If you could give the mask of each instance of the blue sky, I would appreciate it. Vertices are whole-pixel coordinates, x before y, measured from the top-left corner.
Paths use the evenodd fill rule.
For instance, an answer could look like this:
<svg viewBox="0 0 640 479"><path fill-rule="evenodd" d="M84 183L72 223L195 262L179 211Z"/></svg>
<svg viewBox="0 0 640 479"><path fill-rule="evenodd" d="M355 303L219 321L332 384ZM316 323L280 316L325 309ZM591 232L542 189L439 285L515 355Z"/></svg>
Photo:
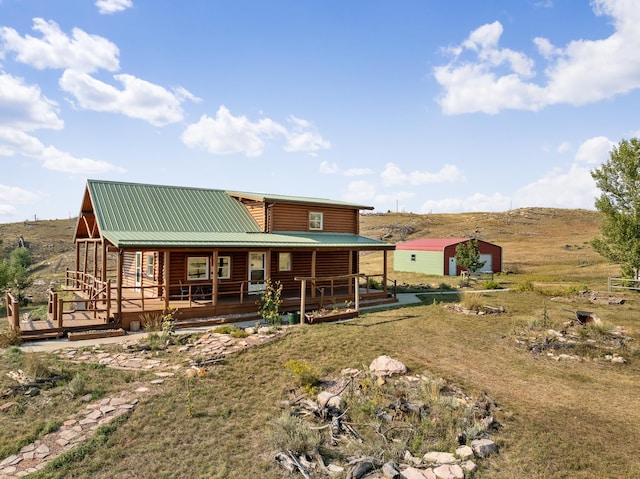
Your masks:
<svg viewBox="0 0 640 479"><path fill-rule="evenodd" d="M613 146L640 133L640 73L640 2L629 0L271 0L182 0L0 0L0 222L76 217L87 178L331 198L373 206L376 211L434 212L501 211L524 207L593 208L596 188L589 172L608 159Z"/></svg>

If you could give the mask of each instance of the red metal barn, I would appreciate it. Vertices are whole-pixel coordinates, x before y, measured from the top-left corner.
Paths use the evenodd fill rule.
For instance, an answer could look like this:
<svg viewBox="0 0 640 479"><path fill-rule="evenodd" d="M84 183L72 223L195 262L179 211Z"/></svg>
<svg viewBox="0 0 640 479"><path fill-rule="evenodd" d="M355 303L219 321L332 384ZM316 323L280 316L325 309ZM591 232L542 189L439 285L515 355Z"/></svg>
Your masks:
<svg viewBox="0 0 640 479"><path fill-rule="evenodd" d="M455 276L460 275L463 269L456 264L456 249L459 244L472 240L469 238L423 238L397 244L394 254L394 271L414 272L432 275L446 275ZM502 247L482 240L477 240L480 256L480 260L486 262L479 272L502 272Z"/></svg>

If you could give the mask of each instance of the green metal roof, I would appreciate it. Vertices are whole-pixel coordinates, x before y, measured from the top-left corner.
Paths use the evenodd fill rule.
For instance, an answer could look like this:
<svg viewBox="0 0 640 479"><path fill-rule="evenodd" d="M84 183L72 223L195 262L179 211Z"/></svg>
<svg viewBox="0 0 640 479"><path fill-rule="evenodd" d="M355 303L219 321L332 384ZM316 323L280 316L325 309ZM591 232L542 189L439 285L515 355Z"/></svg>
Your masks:
<svg viewBox="0 0 640 479"><path fill-rule="evenodd" d="M385 249L394 247L383 242L354 234L290 232L264 233L243 204L231 196L235 194L223 190L128 183L94 180L87 180L87 187L101 235L117 247L162 248L206 248L217 247L240 248L332 248ZM357 205L310 198L309 202L358 208ZM284 199L291 201L304 198L281 196L267 196L256 194L255 199L267 200ZM241 197L250 197L251 193L241 193Z"/></svg>
<svg viewBox="0 0 640 479"><path fill-rule="evenodd" d="M172 232L152 233L141 231L109 231L109 240L120 247L157 248L208 248L212 247L223 248L344 248L371 249L381 249L381 246L392 250L394 246L369 238L353 234L325 233L234 233Z"/></svg>
<svg viewBox="0 0 640 479"><path fill-rule="evenodd" d="M290 203L311 204L318 204L362 210L373 210L374 207L347 202L323 198L305 197L296 196L278 195L259 193L255 193L232 191L226 191L230 195L259 201L272 202L276 202L281 201Z"/></svg>

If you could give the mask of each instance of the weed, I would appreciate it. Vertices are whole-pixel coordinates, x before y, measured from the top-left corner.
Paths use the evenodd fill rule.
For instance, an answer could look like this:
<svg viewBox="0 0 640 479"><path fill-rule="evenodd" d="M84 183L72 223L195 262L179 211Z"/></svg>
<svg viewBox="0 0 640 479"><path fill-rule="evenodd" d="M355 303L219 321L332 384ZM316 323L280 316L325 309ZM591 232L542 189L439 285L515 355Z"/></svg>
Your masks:
<svg viewBox="0 0 640 479"><path fill-rule="evenodd" d="M21 344L22 340L21 335L19 330L11 328L3 330L0 334L0 348L6 348L10 346L16 346Z"/></svg>
<svg viewBox="0 0 640 479"><path fill-rule="evenodd" d="M86 382L84 378L80 373L76 373L67 386L67 390L68 390L72 397L78 397L84 395L86 392Z"/></svg>
<svg viewBox="0 0 640 479"><path fill-rule="evenodd" d="M316 387L319 382L319 376L315 367L303 360L289 360L283 366L294 375L298 384L306 393L310 395L316 392Z"/></svg>
<svg viewBox="0 0 640 479"><path fill-rule="evenodd" d="M227 324L229 325L224 325L216 327L212 332L219 334L227 334L235 338L244 338L250 335L244 330L244 329L232 324Z"/></svg>
<svg viewBox="0 0 640 479"><path fill-rule="evenodd" d="M262 293L261 298L261 303L259 311L262 318L270 325L279 325L282 320L279 310L280 306L282 303L281 296L283 285L278 281L273 282L268 278L265 283L265 289Z"/></svg>
<svg viewBox="0 0 640 479"><path fill-rule="evenodd" d="M460 303L463 308L473 311L480 311L484 308L481 300L482 296L478 293L464 293L461 298L461 302Z"/></svg>
<svg viewBox="0 0 640 479"><path fill-rule="evenodd" d="M323 438L318 430L310 429L304 421L297 417L285 412L280 416L272 421L269 436L269 440L273 449L279 451L290 451L297 455L305 454L309 456L313 456L318 452L320 447L323 442Z"/></svg>
<svg viewBox="0 0 640 479"><path fill-rule="evenodd" d="M146 331L159 331L162 329L163 315L159 313L148 312L140 315L140 319L142 328Z"/></svg>
<svg viewBox="0 0 640 479"><path fill-rule="evenodd" d="M483 282L481 288L487 290L502 289L502 286L497 281L493 280L487 280Z"/></svg>

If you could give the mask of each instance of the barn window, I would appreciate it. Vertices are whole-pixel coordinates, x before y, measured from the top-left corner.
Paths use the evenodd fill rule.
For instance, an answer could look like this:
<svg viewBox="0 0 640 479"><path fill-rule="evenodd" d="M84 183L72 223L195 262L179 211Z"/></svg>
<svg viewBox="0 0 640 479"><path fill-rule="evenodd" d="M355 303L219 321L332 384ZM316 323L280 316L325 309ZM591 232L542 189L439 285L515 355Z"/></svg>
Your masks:
<svg viewBox="0 0 640 479"><path fill-rule="evenodd" d="M291 271L291 253L287 252L283 252L279 253L279 271Z"/></svg>
<svg viewBox="0 0 640 479"><path fill-rule="evenodd" d="M218 278L225 279L230 278L230 256L218 256Z"/></svg>
<svg viewBox="0 0 640 479"><path fill-rule="evenodd" d="M322 230L323 228L323 213L319 212L310 212L309 215L309 229L312 230Z"/></svg>
<svg viewBox="0 0 640 479"><path fill-rule="evenodd" d="M208 257L204 256L199 257L188 257L187 262L187 280L205 280L209 279L209 264Z"/></svg>
<svg viewBox="0 0 640 479"><path fill-rule="evenodd" d="M411 262L415 262L416 260L416 254L411 254L410 259Z"/></svg>

